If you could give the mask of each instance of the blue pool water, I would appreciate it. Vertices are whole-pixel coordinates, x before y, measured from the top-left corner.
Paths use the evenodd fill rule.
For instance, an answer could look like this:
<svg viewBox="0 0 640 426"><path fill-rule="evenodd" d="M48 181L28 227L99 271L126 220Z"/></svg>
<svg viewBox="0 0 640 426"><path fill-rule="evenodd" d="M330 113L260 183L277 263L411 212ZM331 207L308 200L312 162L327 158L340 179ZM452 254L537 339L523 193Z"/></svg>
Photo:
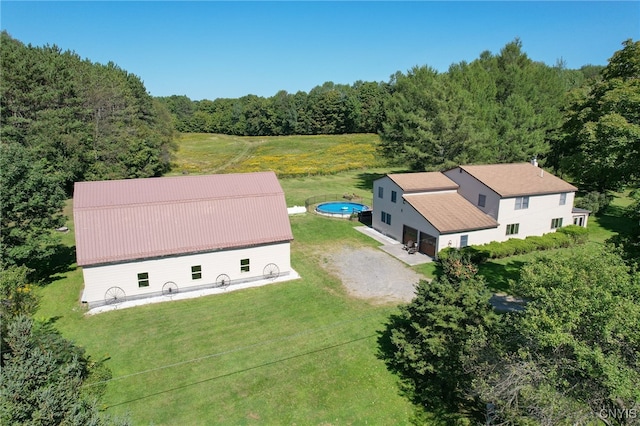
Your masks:
<svg viewBox="0 0 640 426"><path fill-rule="evenodd" d="M335 202L328 202L320 204L316 207L316 210L321 213L336 215L350 215L355 212L356 213L365 210L370 209L365 205L359 203L349 202L345 202L337 201Z"/></svg>

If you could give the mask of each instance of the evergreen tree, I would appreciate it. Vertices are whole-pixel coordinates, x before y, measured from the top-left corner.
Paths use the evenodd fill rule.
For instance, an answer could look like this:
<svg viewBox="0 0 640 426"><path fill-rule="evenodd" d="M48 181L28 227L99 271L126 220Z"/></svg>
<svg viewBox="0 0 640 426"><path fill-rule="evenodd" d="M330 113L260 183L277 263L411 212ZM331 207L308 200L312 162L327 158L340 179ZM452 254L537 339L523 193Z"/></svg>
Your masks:
<svg viewBox="0 0 640 426"><path fill-rule="evenodd" d="M390 367L400 374L415 402L423 406L431 407L446 406L457 409L458 404L464 400L473 378L464 368L465 361L473 351L478 342L484 341L495 321L495 316L489 303L489 294L486 290L484 281L476 275L477 269L462 257L451 255L449 275L439 277L430 282L422 280L417 287L416 296L412 302L400 308L400 313L388 326L389 348L385 356Z"/></svg>
<svg viewBox="0 0 640 426"><path fill-rule="evenodd" d="M26 316L18 316L10 321L6 337L7 349L2 356L2 369L0 373L0 423L8 425L76 425L80 426L93 425L127 425L125 421L114 421L100 416L95 396L82 390L82 385L89 376L90 366L82 350L63 338L48 324L38 324Z"/></svg>
<svg viewBox="0 0 640 426"><path fill-rule="evenodd" d="M544 156L549 149L547 140L550 133L560 126L560 108L563 92L562 80L554 69L532 61L522 52L520 40L505 45L498 56L483 52L478 59L469 64L464 62L451 66L447 74L439 75L426 67L414 68L406 76L398 72L392 82L393 94L386 107L386 115L381 133L383 154L419 170L438 170L464 163L496 163L526 161L535 156Z"/></svg>
<svg viewBox="0 0 640 426"><path fill-rule="evenodd" d="M65 194L62 188L63 178L45 159L36 157L23 146L17 143L1 143L0 148L0 201L1 215L0 220L2 231L0 235L0 264L3 268L13 265L26 265L34 269L53 253L58 241L53 231L64 224L64 219L61 213L65 198Z"/></svg>

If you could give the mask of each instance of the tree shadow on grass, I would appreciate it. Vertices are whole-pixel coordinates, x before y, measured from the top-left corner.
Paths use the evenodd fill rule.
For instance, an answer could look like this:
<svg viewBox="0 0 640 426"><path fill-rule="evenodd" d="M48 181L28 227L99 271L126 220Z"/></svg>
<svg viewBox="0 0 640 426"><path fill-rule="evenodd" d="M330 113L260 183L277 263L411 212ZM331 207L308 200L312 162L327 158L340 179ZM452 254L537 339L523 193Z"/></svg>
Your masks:
<svg viewBox="0 0 640 426"><path fill-rule="evenodd" d="M49 256L33 263L30 267L34 269L33 278L41 285L47 285L59 279L68 272L75 270L76 254L75 246L70 247L62 244L58 244L53 249L53 253Z"/></svg>
<svg viewBox="0 0 640 426"><path fill-rule="evenodd" d="M510 281L517 281L520 277L520 271L526 262L517 260L512 260L506 263L501 263L490 261L482 263L479 267L478 275L483 276L487 283L487 287L494 292L500 292L511 293L511 286Z"/></svg>
<svg viewBox="0 0 640 426"><path fill-rule="evenodd" d="M603 213L596 215L597 223L603 228L621 235L630 235L635 224L633 220L626 216L625 207L611 205L607 207Z"/></svg>
<svg viewBox="0 0 640 426"><path fill-rule="evenodd" d="M356 176L357 182L356 187L363 190L371 191L373 187L373 183L374 181L383 177L387 175L387 173L380 173L364 172L360 173ZM396 171L393 173L400 173L411 172L408 170L404 171Z"/></svg>

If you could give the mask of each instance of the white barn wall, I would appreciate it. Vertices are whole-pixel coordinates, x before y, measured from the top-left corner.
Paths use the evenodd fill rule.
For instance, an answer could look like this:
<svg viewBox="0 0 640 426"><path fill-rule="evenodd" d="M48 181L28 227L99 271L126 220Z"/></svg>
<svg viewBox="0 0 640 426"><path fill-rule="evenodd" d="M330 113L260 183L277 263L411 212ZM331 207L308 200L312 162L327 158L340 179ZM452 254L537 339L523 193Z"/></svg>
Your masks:
<svg viewBox="0 0 640 426"><path fill-rule="evenodd" d="M164 284L170 281L177 283L179 291L189 287L212 285L220 274L227 274L233 283L261 279L266 265L273 263L277 265L281 275L290 273L290 242L244 248L186 255L179 255L152 259L95 266L84 266L83 271L85 285L81 301L88 303L90 307L104 304L105 292L111 287L117 286L123 289L127 298L132 297L157 294L161 292ZM137 273L149 273L149 287L139 287ZM191 266L201 265L202 279L192 280ZM241 272L240 260L250 258L250 272Z"/></svg>

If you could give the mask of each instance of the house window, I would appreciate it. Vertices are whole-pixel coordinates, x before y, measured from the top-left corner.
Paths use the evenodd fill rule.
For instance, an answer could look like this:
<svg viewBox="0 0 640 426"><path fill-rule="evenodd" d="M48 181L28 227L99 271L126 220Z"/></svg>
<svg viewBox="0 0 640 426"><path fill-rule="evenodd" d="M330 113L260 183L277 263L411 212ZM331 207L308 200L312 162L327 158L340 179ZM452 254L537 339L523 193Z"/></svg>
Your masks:
<svg viewBox="0 0 640 426"><path fill-rule="evenodd" d="M137 274L138 282L138 286L141 287L148 287L149 285L149 275L146 271L145 273L139 273Z"/></svg>
<svg viewBox="0 0 640 426"><path fill-rule="evenodd" d="M392 191L391 194L391 201L394 203L396 203L397 199L397 193L396 191Z"/></svg>
<svg viewBox="0 0 640 426"><path fill-rule="evenodd" d="M240 262L240 266L241 272L249 272L250 270L250 260L248 259L241 259Z"/></svg>
<svg viewBox="0 0 640 426"><path fill-rule="evenodd" d="M383 187L379 187L378 190L378 198L383 198Z"/></svg>
<svg viewBox="0 0 640 426"><path fill-rule="evenodd" d="M561 192L560 197L559 205L565 205L566 203L567 193L562 193Z"/></svg>
<svg viewBox="0 0 640 426"><path fill-rule="evenodd" d="M461 235L460 238L460 247L464 247L468 246L468 235Z"/></svg>
<svg viewBox="0 0 640 426"><path fill-rule="evenodd" d="M391 224L391 215L383 211L381 213L381 222L385 223L389 225Z"/></svg>
<svg viewBox="0 0 640 426"><path fill-rule="evenodd" d="M478 199L478 206L481 207L485 207L486 203L486 195L482 194L479 194Z"/></svg>
<svg viewBox="0 0 640 426"><path fill-rule="evenodd" d="M553 218L551 222L551 229L555 229L561 227L562 227L563 218Z"/></svg>
<svg viewBox="0 0 640 426"><path fill-rule="evenodd" d="M515 202L515 210L523 209L527 209L529 206L529 196L525 196L521 197L516 197Z"/></svg>
<svg viewBox="0 0 640 426"><path fill-rule="evenodd" d="M513 235L518 234L519 230L519 224L508 224L506 227L506 235Z"/></svg>
<svg viewBox="0 0 640 426"><path fill-rule="evenodd" d="M202 277L202 272L201 265L191 266L192 280L201 279Z"/></svg>

